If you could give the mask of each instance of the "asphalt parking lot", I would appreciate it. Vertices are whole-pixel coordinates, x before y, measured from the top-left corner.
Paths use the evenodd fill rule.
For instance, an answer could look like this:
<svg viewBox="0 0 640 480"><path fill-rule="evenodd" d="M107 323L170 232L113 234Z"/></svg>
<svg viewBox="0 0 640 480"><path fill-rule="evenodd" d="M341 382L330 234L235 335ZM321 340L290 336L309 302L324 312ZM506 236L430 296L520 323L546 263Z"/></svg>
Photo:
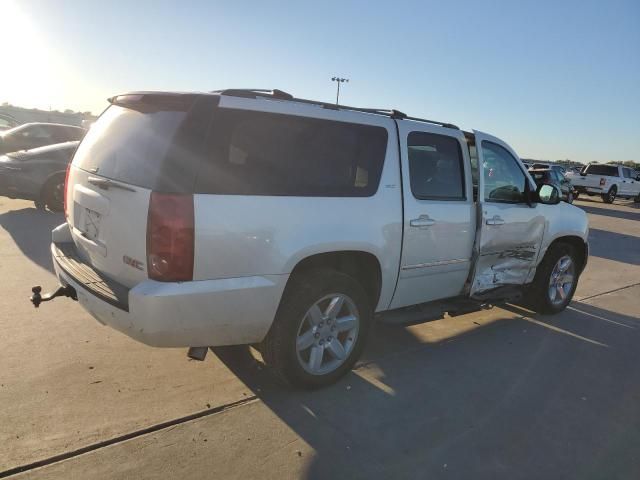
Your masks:
<svg viewBox="0 0 640 480"><path fill-rule="evenodd" d="M36 211L30 202L0 198L0 477L26 478L396 478L621 479L640 478L640 205L618 200L613 206L589 198L575 203L589 213L591 257L571 307L558 316L544 317L510 306L404 328L377 325L364 358L350 375L331 388L315 392L295 392L279 387L247 352L237 349L219 349L204 362L187 361L184 350L151 349L97 323L75 303L62 298L35 310L27 300L32 285L55 286L48 249L51 228L62 222L62 216Z"/></svg>

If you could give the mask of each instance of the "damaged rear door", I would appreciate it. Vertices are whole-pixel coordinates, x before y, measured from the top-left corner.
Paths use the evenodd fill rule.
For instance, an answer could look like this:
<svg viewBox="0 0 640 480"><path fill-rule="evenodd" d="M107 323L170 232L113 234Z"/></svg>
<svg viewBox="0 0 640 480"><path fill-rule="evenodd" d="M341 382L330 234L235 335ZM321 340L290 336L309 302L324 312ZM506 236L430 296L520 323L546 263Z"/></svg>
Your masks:
<svg viewBox="0 0 640 480"><path fill-rule="evenodd" d="M530 203L531 194L536 188L518 157L508 145L497 138L474 130L479 167L478 212L479 219L475 251L476 261L470 292L472 296L481 294L503 286L517 286L531 281L545 228L545 219L540 208L536 208L536 203Z"/></svg>

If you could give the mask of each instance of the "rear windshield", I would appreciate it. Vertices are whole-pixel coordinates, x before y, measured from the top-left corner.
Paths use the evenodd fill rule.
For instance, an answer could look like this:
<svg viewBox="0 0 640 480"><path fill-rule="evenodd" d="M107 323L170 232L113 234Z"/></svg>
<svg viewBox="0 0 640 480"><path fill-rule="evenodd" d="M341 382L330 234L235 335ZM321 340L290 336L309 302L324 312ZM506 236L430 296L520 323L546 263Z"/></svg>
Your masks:
<svg viewBox="0 0 640 480"><path fill-rule="evenodd" d="M185 111L157 111L147 113L124 107L113 105L105 112L91 128L80 145L74 157L73 164L92 173L112 179L147 188L156 188L163 170L162 166L174 137L186 115Z"/></svg>
<svg viewBox="0 0 640 480"><path fill-rule="evenodd" d="M381 127L280 114L220 108L214 113L213 126L202 168L198 176L196 191L202 193L252 195L328 196L371 196L377 191L387 146L387 130Z"/></svg>
<svg viewBox="0 0 640 480"><path fill-rule="evenodd" d="M607 176L618 176L618 169L616 166L598 165L590 165L586 167L586 173L589 174Z"/></svg>

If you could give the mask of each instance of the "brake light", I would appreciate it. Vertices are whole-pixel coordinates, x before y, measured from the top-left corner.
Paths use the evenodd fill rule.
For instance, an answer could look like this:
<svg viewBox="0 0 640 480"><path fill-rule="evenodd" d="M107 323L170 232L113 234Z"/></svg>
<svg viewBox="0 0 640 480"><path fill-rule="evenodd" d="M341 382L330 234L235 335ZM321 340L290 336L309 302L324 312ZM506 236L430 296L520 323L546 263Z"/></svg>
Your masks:
<svg viewBox="0 0 640 480"><path fill-rule="evenodd" d="M599 184L600 186L604 186L606 182L606 179L605 178L601 178Z"/></svg>
<svg viewBox="0 0 640 480"><path fill-rule="evenodd" d="M65 214L65 218L69 218L68 207L68 196L69 180L69 176L71 165L72 164L68 164L66 170L64 186L63 205L63 209Z"/></svg>
<svg viewBox="0 0 640 480"><path fill-rule="evenodd" d="M147 269L149 278L160 281L188 281L193 279L194 247L194 216L193 195L167 194L152 192L149 206L147 228Z"/></svg>

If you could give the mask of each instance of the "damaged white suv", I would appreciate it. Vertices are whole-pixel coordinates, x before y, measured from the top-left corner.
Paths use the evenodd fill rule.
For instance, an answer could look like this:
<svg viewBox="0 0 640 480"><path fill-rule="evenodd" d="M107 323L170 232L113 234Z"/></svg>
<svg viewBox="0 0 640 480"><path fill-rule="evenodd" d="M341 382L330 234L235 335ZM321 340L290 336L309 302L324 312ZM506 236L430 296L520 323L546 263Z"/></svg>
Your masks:
<svg viewBox="0 0 640 480"><path fill-rule="evenodd" d="M191 347L191 355L202 359L208 346L253 344L276 373L297 386L315 387L331 383L347 372L361 353L375 313L401 319L418 311L427 319L449 312L452 316L523 296L540 312L551 313L563 310L571 299L588 257L586 214L561 200L557 189L547 184L537 188L513 150L498 138L476 131L467 133L450 124L408 117L402 112L352 108L299 99L280 91L227 90L200 94L144 92L116 96L80 144L67 175L65 204L66 222L54 230L51 250L60 288L46 295L36 286L31 300L36 304L63 295L75 299L99 321L149 345L160 347Z"/></svg>

